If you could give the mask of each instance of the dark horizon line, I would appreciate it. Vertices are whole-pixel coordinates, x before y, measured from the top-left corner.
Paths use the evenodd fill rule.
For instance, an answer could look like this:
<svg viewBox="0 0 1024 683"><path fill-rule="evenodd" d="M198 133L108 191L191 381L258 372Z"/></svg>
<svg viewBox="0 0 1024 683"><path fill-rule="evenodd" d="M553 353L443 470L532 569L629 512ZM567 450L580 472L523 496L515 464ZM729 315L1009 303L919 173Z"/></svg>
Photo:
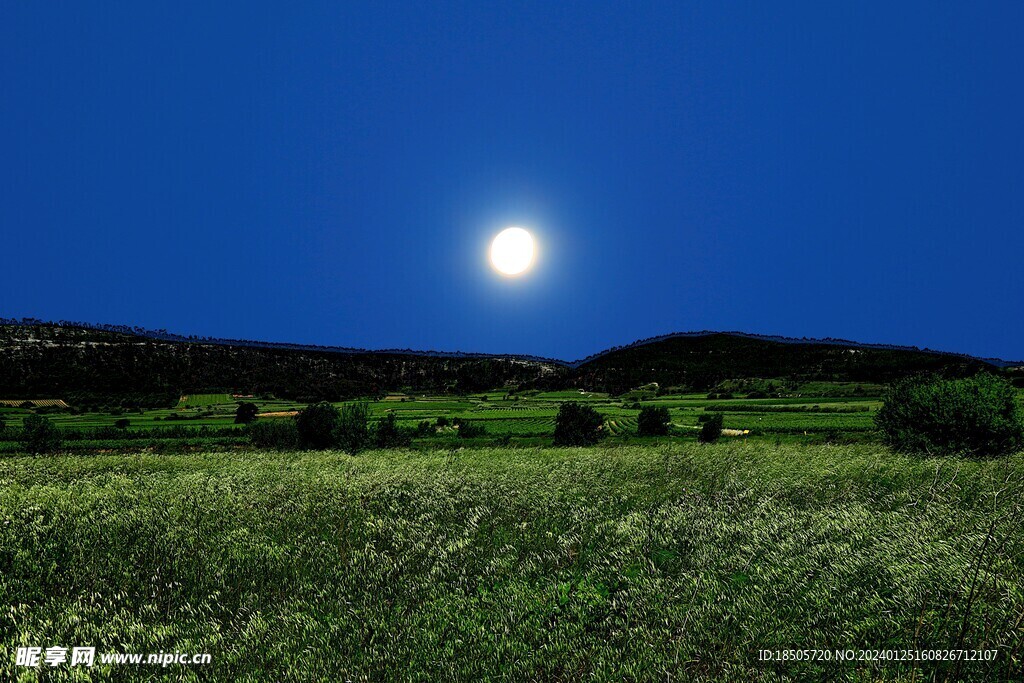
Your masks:
<svg viewBox="0 0 1024 683"><path fill-rule="evenodd" d="M904 345L869 343L830 337L817 338L770 335L737 331L725 331L711 330L676 332L640 339L624 345L614 346L573 361L527 354L401 349L396 348L376 349L297 343L180 335L163 329L153 330L137 326L120 325L61 320L50 321L33 318L0 318L0 325L27 327L38 326L81 329L127 335L166 342L207 344L227 346L351 354L377 354L461 358L505 358L554 364L573 369L617 351L632 349L676 338L697 338L720 335L795 345L829 345L868 349L906 351L956 357L981 361L1000 368L1024 366L1024 360L1012 361L991 357L978 357L970 354Z"/></svg>

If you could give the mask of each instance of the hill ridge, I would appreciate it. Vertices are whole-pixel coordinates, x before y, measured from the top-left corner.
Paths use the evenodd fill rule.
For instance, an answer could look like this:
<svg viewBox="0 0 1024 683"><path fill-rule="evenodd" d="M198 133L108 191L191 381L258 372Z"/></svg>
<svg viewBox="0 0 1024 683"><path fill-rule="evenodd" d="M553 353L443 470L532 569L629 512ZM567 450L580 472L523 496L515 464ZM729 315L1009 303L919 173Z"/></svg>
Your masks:
<svg viewBox="0 0 1024 683"><path fill-rule="evenodd" d="M806 345L828 345L863 349L916 352L984 362L999 368L1024 366L1024 360L1013 361L990 357L982 357L960 352L947 351L909 345L863 342L838 338L793 337L736 331L710 330L674 332L636 340L627 344L610 347L580 359L568 360L529 354L426 350L390 348L376 349L343 346L226 338L177 334L163 329L153 330L137 326L118 325L75 321L49 321L33 318L0 318L0 325L28 327L39 326L78 329L127 335L161 341L272 349L349 354L407 355L440 358L491 359L509 359L556 364L573 370L616 352L635 349L661 342L677 339L723 336L785 344Z"/></svg>

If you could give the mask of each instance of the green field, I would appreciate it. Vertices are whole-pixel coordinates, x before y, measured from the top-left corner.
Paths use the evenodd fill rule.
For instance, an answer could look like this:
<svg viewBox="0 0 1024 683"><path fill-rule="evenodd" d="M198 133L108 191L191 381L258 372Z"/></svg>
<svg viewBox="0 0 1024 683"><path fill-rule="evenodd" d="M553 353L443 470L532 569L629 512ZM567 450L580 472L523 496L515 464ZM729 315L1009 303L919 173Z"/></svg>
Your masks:
<svg viewBox="0 0 1024 683"><path fill-rule="evenodd" d="M717 411L723 415L725 429L749 432L741 438L788 442L860 442L871 439L874 414L881 405L879 396L866 393L878 391L878 386L820 382L799 386L776 398L709 398L704 394L656 395L655 391L638 391L619 396L575 390L552 392L525 392L518 394L496 391L464 396L392 394L379 400L368 399L372 421L394 412L401 427L412 430L425 420L433 424L440 418L469 420L483 424L487 434L471 441L471 445L512 445L535 446L550 442L559 405L568 400L587 403L606 417L606 432L617 444L635 440L637 419L641 406L654 405L668 407L673 427L667 441L694 441L701 418ZM240 400L253 401L267 420L289 419L288 414L305 406L295 401L263 398L237 399L226 393L199 393L184 395L175 407L135 411L119 410L79 413L72 410L48 410L45 414L62 429L79 432L80 439L65 445L79 451L125 447L137 449L139 437L147 437L154 447L161 447L172 433L180 440L182 429L234 429L234 414ZM0 431L0 453L17 452L16 429L30 410L14 407L0 408L0 415L13 430ZM439 428L429 436L419 435L415 444L422 447L450 447L458 432ZM225 434L205 435L193 440L202 443L245 444L241 430L233 438ZM123 419L128 421L125 444L119 444L116 435L105 433L90 437L90 432L112 427Z"/></svg>
<svg viewBox="0 0 1024 683"><path fill-rule="evenodd" d="M701 680L732 681L1019 680L1024 664L1024 453L1002 460L919 459L895 455L876 445L816 446L733 440L710 447L689 443L573 449L495 448L416 451L371 451L355 457L329 452L105 455L0 459L0 642L6 646L91 644L101 652L209 652L213 663L203 669L122 666L115 671L96 668L89 675L120 680L153 679L423 681L488 680ZM758 662L757 650L791 648L995 648L995 662L931 663L778 664ZM14 669L10 651L0 658L0 679L36 680L34 673Z"/></svg>
<svg viewBox="0 0 1024 683"><path fill-rule="evenodd" d="M390 394L378 400L365 399L373 422L393 411L399 426L415 434L412 447L423 450L495 446L533 447L551 445L557 411L564 401L580 401L593 407L605 417L606 444L693 443L697 438L701 420L718 413L724 417L725 438L773 444L846 444L878 442L873 418L882 404L877 385L818 382L793 386L772 398L722 398L720 394L659 394L652 390L638 390L619 396L575 390L553 392L525 391L517 394L499 390L469 395L436 395ZM97 412L80 412L73 409L0 407L0 447L0 455L18 454L22 449L19 437L22 420L34 412L46 414L65 434L63 450L73 453L148 451L161 452L188 452L215 449L242 449L252 445L244 429L233 420L240 400L255 402L263 420L287 420L306 404L286 399L237 399L227 393L197 393L185 395L174 407L143 410L110 409ZM639 409L652 404L669 409L671 428L668 437L639 437L636 432ZM462 440L457 429L437 425L438 418L469 420L485 428L482 436ZM114 426L126 420L127 427L115 430ZM418 428L423 421L431 425L425 430ZM1024 391L1017 396L1024 404Z"/></svg>
<svg viewBox="0 0 1024 683"><path fill-rule="evenodd" d="M216 394L195 394L183 395L179 401L178 408L189 407L198 407L211 406L221 404L229 404L234 402L231 394L223 393Z"/></svg>

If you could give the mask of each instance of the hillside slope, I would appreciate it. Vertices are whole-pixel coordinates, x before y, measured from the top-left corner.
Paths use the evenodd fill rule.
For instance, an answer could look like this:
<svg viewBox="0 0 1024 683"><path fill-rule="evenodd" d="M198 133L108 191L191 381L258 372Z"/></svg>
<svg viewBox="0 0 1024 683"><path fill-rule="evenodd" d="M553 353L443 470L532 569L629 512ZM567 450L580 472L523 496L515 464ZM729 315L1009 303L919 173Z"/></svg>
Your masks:
<svg viewBox="0 0 1024 683"><path fill-rule="evenodd" d="M757 377L815 381L848 381L885 383L914 373L931 372L954 376L973 374L982 370L997 370L996 366L988 361L966 356L898 347L884 347L826 341L785 340L730 333L709 333L672 336L603 353L575 365L574 380L577 384L595 390L617 392L651 382L657 382L663 386L680 385L699 390L706 389L725 379Z"/></svg>
<svg viewBox="0 0 1024 683"><path fill-rule="evenodd" d="M432 355L407 352L335 351L202 341L170 341L127 333L42 324L0 326L0 398L135 396L144 406L175 401L180 394L204 390L219 390L261 393L306 400L337 400L401 388L432 392L479 391L507 384L562 384L568 370L560 364L517 357Z"/></svg>
<svg viewBox="0 0 1024 683"><path fill-rule="evenodd" d="M234 340L184 338L164 332L46 323L0 323L0 399L35 398L93 399L125 396L142 405L166 404L184 393L211 391L262 393L303 400L337 400L399 389L434 393L479 391L508 385L546 389L576 387L618 393L650 382L702 391L725 379L756 377L812 381L888 382L911 373L932 372L958 377L984 370L1000 372L999 362L908 348L872 346L826 340L789 340L734 333L698 333L674 335L611 350L576 363L524 356L421 352L402 350L375 351Z"/></svg>

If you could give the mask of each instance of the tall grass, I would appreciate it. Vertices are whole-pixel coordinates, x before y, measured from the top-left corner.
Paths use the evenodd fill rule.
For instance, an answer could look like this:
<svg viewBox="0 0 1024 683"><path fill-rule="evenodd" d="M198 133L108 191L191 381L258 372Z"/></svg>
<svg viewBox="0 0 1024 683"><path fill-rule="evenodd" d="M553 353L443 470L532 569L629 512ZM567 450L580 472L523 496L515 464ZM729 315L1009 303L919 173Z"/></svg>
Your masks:
<svg viewBox="0 0 1024 683"><path fill-rule="evenodd" d="M571 449L471 449L444 452L373 451L354 457L336 453L270 453L75 457L0 460L0 598L7 609L0 609L0 678L15 677L13 649L19 645L95 645L99 650L211 652L214 662L203 670L126 667L104 673L119 680L147 680L165 674L227 680L765 680L1006 680L1021 674L1024 636L1024 456L997 461L907 458L873 446L799 447L733 442L713 446L681 445ZM995 663L935 664L764 664L756 650L792 647L893 648L998 648Z"/></svg>

